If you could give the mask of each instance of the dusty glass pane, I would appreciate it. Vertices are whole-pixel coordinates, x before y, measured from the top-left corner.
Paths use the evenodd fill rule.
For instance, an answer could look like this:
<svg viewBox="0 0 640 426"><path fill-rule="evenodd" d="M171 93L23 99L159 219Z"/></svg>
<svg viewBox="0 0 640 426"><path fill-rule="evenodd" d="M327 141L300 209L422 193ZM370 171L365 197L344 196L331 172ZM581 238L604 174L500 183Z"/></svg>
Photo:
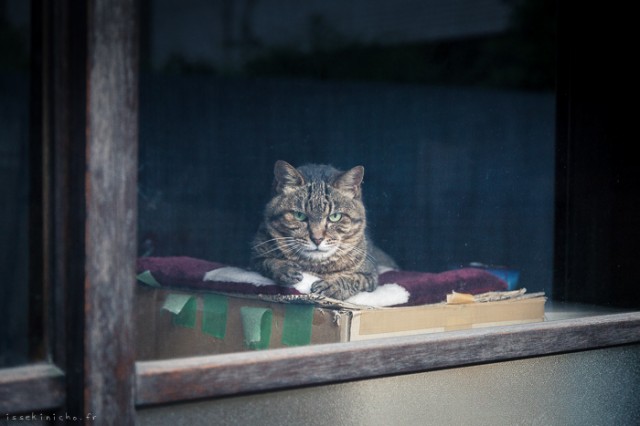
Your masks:
<svg viewBox="0 0 640 426"><path fill-rule="evenodd" d="M141 284L139 321L146 324L141 347L165 346L162 354L149 350L142 358L190 355L194 339L225 340L230 329L239 329L235 350L260 349L266 333L280 345L309 343L309 336L284 321L284 316L318 324L322 319L305 312L291 313L236 300L184 296L185 285L212 288L201 280L207 270L221 266L250 268L252 245L271 194L276 160L284 160L296 167L309 163L330 164L343 171L364 166L362 190L370 239L396 261L399 270L435 274L470 266L504 278L511 290L526 287L528 293L551 292L553 249L555 32L553 3L541 2L339 1L281 2L260 0L213 2L191 0L176 6L170 1L150 0L142 4L142 58L140 112L139 234ZM178 338L168 350L167 338L192 333L191 338ZM349 338L335 331L324 340Z"/></svg>
<svg viewBox="0 0 640 426"><path fill-rule="evenodd" d="M0 282L0 310L3 314L3 319L0 323L0 368L25 363L28 356L28 267L29 167L28 161L29 127L29 2L21 1L5 1L0 3L0 93L0 176L2 200L0 207L0 259L3 276Z"/></svg>

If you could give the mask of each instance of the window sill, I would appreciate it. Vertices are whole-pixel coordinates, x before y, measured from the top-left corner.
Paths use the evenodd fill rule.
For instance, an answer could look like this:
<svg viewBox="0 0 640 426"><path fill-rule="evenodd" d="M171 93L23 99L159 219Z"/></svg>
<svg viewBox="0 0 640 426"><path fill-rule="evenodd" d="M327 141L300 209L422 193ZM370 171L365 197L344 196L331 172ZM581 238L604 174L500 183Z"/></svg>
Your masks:
<svg viewBox="0 0 640 426"><path fill-rule="evenodd" d="M0 413L11 413L28 412L34 410L44 411L62 406L65 400L64 373L52 364L33 364L20 367L10 368L0 370Z"/></svg>
<svg viewBox="0 0 640 426"><path fill-rule="evenodd" d="M640 342L640 312L632 312L567 319L537 323L401 337L346 343L331 344L285 349L275 349L262 352L239 353L158 361L137 362L136 405L141 406L272 390L442 369L482 363L496 362L527 357L540 356Z"/></svg>

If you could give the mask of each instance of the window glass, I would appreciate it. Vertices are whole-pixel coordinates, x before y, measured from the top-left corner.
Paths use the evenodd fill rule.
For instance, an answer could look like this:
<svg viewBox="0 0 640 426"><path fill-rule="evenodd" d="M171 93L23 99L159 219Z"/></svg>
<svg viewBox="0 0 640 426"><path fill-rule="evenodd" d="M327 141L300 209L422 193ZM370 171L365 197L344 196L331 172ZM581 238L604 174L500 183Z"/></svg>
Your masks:
<svg viewBox="0 0 640 426"><path fill-rule="evenodd" d="M0 323L0 367L12 366L26 362L28 355L28 252L29 184L29 33L29 1L0 1L0 94L0 176L2 199L0 206L0 258L3 274L0 284L0 310L4 318Z"/></svg>
<svg viewBox="0 0 640 426"><path fill-rule="evenodd" d="M139 190L139 246L141 259L180 257L244 268L251 265L251 246L271 195L275 161L284 160L297 167L309 163L330 164L343 171L364 165L363 193L369 237L405 271L440 273L470 266L502 275L515 289L552 293L555 99L555 2L451 1L276 1L268 0L220 1L189 0L178 4L164 0L145 0L141 6L140 151ZM178 297L186 276L165 278L166 269L140 285L140 322L147 326L141 334L154 341L182 331L176 325L215 335L209 315L226 315L227 321L250 321L248 314L231 318L232 302L211 298ZM172 355L190 355L189 340L177 341ZM174 267L201 274L201 266L187 265L182 258ZM172 323L158 320L158 309L173 314ZM160 298L152 286L160 284L168 292ZM190 318L190 303L204 316ZM149 263L144 263L139 272L147 272Z"/></svg>

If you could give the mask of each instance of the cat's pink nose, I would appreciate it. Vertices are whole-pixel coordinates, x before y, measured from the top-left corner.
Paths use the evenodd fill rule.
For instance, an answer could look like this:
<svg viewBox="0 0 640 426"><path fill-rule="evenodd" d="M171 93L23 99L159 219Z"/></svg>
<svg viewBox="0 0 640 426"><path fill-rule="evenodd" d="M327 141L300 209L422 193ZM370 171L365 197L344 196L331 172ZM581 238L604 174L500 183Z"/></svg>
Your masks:
<svg viewBox="0 0 640 426"><path fill-rule="evenodd" d="M318 247L321 244L324 239L323 237L311 237L311 239Z"/></svg>

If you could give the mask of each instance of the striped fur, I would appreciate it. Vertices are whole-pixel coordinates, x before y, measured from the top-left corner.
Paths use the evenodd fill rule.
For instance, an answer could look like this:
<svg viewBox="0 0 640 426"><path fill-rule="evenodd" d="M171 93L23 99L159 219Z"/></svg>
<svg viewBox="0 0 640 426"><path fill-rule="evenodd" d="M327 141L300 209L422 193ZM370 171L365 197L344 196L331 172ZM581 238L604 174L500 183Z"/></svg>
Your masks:
<svg viewBox="0 0 640 426"><path fill-rule="evenodd" d="M371 243L366 235L366 214L361 195L361 187L364 170L360 165L344 172L327 165L308 165L296 168L283 161L277 161L274 168L273 196L265 208L264 217L252 245L252 262L255 269L280 284L289 286L300 282L304 271L322 278L311 286L312 292L343 300L362 291L373 291L377 286L377 260L371 253L381 253ZM387 255L382 255L390 267L396 267Z"/></svg>

